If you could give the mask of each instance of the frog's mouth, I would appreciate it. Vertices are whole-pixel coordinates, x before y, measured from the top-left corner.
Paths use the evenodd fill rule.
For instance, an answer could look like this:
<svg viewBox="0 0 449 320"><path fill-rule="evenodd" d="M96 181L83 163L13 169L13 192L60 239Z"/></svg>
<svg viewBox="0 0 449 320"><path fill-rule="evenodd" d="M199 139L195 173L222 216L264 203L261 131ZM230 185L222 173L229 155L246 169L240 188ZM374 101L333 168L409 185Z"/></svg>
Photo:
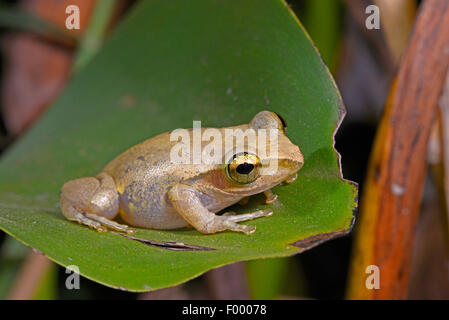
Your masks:
<svg viewBox="0 0 449 320"><path fill-rule="evenodd" d="M292 160L282 160L275 166L273 171L269 174L261 172L261 174L258 178L251 182L243 184L239 184L234 182L227 176L225 168L221 166L205 174L199 176L195 179L189 182L193 187L202 193L211 197L220 196L227 199L232 198L249 196L263 192L283 183L290 183L294 181L297 175L297 171L302 167L302 164Z"/></svg>
<svg viewBox="0 0 449 320"><path fill-rule="evenodd" d="M273 171L267 170L263 173L255 180L249 183L243 184L228 183L224 188L219 188L219 191L224 194L235 196L250 196L256 194L261 193L278 185L289 184L294 182L298 176L297 173L301 168L303 164L290 160L283 160L275 167Z"/></svg>
<svg viewBox="0 0 449 320"><path fill-rule="evenodd" d="M289 177L295 175L302 167L304 162L300 159L296 160L297 159L284 159L280 160L272 159L267 159L262 162L262 166L261 175L266 174L264 175L279 176L285 176Z"/></svg>

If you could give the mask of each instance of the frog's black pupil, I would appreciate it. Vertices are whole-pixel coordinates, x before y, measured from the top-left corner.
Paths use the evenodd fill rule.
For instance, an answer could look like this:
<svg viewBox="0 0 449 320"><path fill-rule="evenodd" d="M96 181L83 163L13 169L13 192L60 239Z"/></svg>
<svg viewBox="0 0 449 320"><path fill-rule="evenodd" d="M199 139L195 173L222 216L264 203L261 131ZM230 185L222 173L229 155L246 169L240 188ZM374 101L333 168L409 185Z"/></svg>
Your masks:
<svg viewBox="0 0 449 320"><path fill-rule="evenodd" d="M254 165L246 162L237 166L236 171L240 174L248 174L254 169Z"/></svg>

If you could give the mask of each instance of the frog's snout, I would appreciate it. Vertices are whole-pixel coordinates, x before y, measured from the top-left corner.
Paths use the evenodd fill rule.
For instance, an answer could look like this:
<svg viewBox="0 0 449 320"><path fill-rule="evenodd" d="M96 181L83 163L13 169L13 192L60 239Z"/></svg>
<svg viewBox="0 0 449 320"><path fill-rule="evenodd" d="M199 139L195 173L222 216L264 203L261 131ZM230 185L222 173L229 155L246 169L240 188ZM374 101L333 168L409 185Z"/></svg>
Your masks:
<svg viewBox="0 0 449 320"><path fill-rule="evenodd" d="M295 145L291 145L293 146L284 154L283 158L287 163L291 170L291 171L295 172L299 171L302 167L304 163L304 159L301 151L299 147Z"/></svg>

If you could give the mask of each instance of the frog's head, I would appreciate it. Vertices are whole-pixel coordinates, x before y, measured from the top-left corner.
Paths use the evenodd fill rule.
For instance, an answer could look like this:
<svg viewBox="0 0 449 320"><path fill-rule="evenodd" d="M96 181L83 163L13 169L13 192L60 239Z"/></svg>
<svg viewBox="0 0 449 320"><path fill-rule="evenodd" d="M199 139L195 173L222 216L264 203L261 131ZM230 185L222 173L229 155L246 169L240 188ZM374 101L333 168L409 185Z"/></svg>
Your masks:
<svg viewBox="0 0 449 320"><path fill-rule="evenodd" d="M276 113L268 111L260 111L252 120L249 124L249 128L255 130L258 140L267 142L264 144L257 143L256 147L232 155L227 162L226 167L226 177L236 186L228 189L228 191L245 195L255 194L271 188L283 182L289 182L295 179L304 162L303 156L298 146L292 143L286 135L287 128L285 120ZM265 137L261 136L262 131Z"/></svg>

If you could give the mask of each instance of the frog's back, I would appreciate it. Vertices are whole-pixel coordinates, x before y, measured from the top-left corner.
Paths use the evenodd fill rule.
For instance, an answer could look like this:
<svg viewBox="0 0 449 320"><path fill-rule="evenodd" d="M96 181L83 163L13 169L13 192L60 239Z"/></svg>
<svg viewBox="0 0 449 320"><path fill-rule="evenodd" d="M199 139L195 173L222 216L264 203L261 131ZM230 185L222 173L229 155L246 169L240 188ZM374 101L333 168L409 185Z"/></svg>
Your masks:
<svg viewBox="0 0 449 320"><path fill-rule="evenodd" d="M186 221L176 212L167 199L167 191L177 183L200 174L208 168L198 165L188 165L171 162L170 153L178 141L170 141L170 131L149 139L125 151L109 163L103 170L113 177L119 194L120 212L123 219L130 224L147 228L164 229L179 228L187 225Z"/></svg>

